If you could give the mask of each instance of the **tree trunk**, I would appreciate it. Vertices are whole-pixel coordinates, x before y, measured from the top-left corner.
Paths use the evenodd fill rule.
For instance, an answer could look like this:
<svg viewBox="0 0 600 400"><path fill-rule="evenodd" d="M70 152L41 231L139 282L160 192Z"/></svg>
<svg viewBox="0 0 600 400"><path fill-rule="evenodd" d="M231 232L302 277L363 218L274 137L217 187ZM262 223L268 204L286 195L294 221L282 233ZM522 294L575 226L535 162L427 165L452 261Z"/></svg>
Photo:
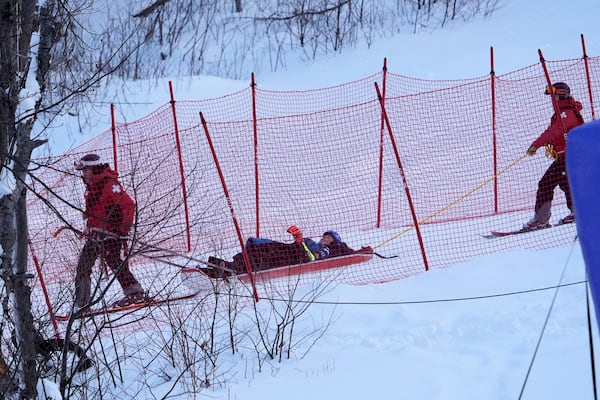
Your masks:
<svg viewBox="0 0 600 400"><path fill-rule="evenodd" d="M26 190L24 183L32 150L42 142L28 140L29 134L24 133L17 141L17 153L13 167L13 174L16 179L16 185L12 193L4 195L0 200L0 219L2 226L0 241L3 250L2 263L2 277L7 288L6 292L9 297L8 302L13 304L12 310L15 314L6 317L14 318L13 322L15 327L14 337L18 355L17 376L19 383L19 398L32 399L37 397L37 384L38 376L36 362L36 339L31 310L31 290L28 280L33 277L28 271L28 232L26 198Z"/></svg>
<svg viewBox="0 0 600 400"><path fill-rule="evenodd" d="M35 12L36 0L11 1L0 0L0 36L2 40L0 44L0 87L2 94L0 100L0 151L2 149L0 169L3 179L7 184L0 196L0 244L2 248L1 276L4 282L6 297L2 302L9 307L4 309L3 319L14 325L13 337L16 348L15 361L16 375L18 386L17 395L19 399L33 399L37 397L37 387L38 375L36 363L36 348L35 333L31 311L31 289L28 281L32 276L27 272L28 256L28 240L25 181L32 151L42 142L30 140L30 136L35 116L21 122L17 122L17 116L21 90L25 87L31 59L25 55L29 54L32 34L36 27Z"/></svg>

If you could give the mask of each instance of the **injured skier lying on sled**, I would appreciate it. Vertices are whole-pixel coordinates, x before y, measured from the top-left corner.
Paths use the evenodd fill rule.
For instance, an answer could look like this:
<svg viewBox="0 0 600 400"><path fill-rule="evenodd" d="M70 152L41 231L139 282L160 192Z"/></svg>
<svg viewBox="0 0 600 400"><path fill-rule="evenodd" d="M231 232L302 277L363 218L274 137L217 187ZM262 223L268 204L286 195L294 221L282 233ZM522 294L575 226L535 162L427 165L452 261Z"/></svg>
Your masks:
<svg viewBox="0 0 600 400"><path fill-rule="evenodd" d="M358 253L372 253L371 247L364 247L359 250L352 249L343 241L337 232L330 230L324 232L319 242L303 237L302 231L296 226L292 226L286 231L294 237L294 243L284 243L264 238L250 237L246 243L246 252L253 272L291 265L302 264L318 260ZM233 257L233 261L228 261L210 256L207 263L208 268L201 268L209 277L220 278L235 274L244 274L248 272L244 260L244 256L242 251Z"/></svg>

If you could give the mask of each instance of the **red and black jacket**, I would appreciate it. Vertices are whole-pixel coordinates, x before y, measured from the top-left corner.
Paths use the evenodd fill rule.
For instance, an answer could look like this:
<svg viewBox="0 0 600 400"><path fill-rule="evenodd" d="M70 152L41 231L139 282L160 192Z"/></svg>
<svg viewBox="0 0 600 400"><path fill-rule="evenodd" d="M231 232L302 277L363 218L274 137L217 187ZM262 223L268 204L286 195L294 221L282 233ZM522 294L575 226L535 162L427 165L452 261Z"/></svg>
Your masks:
<svg viewBox="0 0 600 400"><path fill-rule="evenodd" d="M558 100L558 105L560 112L560 120L556 113L552 116L550 125L532 144L536 149L550 144L558 157L564 157L566 149L566 137L568 132L574 128L584 123L584 121L580 113L582 109L582 104L572 98L565 100Z"/></svg>
<svg viewBox="0 0 600 400"><path fill-rule="evenodd" d="M97 229L111 232L120 235L126 236L129 232L134 222L135 208L135 204L133 200L125 191L119 182L117 173L112 170L107 166L93 176L91 184L86 185L87 189L85 195L86 209L83 217L87 220L87 228L90 230Z"/></svg>

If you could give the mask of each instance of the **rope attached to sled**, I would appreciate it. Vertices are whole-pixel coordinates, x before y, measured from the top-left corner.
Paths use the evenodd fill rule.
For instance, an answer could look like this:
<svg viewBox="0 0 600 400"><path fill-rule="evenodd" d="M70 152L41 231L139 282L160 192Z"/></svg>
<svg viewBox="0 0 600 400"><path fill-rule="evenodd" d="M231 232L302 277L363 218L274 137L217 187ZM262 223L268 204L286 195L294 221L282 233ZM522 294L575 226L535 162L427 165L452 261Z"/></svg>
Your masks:
<svg viewBox="0 0 600 400"><path fill-rule="evenodd" d="M527 155L527 153L514 161L509 165L504 168L499 172L486 180L482 183L467 193L461 196L446 206L437 211L418 222L419 225L424 223L428 221L462 201L484 187L498 177L506 172L524 159ZM373 247L374 250L384 246L397 239L401 236L415 228L415 225L412 225L397 234L377 245Z"/></svg>

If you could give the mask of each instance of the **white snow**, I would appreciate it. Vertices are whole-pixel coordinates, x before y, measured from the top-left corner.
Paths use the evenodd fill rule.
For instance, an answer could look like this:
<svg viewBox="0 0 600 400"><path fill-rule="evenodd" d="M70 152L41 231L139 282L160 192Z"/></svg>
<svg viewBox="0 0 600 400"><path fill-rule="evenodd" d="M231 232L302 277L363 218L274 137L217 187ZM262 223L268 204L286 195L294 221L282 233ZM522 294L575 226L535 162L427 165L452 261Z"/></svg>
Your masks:
<svg viewBox="0 0 600 400"><path fill-rule="evenodd" d="M0 172L0 197L7 195L12 193L16 185L16 181L10 170L12 166L12 163L10 163L7 168L3 168Z"/></svg>

